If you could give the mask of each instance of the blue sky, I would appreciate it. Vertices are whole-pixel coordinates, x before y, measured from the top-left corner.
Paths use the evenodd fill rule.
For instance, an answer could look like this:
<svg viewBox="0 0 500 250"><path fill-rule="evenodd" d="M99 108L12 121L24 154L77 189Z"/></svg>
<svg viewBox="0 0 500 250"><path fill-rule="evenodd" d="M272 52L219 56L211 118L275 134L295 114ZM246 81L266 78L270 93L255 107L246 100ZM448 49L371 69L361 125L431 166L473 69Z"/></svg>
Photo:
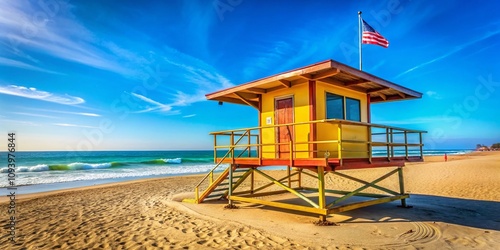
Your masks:
<svg viewBox="0 0 500 250"><path fill-rule="evenodd" d="M327 59L332 59L354 67L358 66L357 35L357 11L362 10L364 19L390 41L389 49L373 45L363 45L363 69L368 72L423 93L423 99L372 105L372 122L429 131L425 138L427 149L474 148L477 143L490 144L500 141L500 116L498 110L500 102L500 19L495 12L500 6L496 1L483 1L479 4L458 4L454 1L263 1L236 0L180 1L80 1L74 0L6 1L0 2L0 136L6 141L7 132L16 131L18 140L18 150L111 150L210 149L212 144L211 131L256 126L258 113L251 107L205 101L204 94Z"/></svg>

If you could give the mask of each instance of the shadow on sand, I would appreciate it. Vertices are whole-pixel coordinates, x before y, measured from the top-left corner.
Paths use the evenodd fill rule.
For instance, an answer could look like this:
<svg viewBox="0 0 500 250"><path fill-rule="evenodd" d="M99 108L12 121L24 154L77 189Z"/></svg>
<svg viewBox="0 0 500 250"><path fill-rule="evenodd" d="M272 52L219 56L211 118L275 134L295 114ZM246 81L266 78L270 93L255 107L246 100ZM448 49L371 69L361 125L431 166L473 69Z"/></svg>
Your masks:
<svg viewBox="0 0 500 250"><path fill-rule="evenodd" d="M407 199L407 204L414 207L408 209L399 207L400 202L398 201L366 207L344 212L338 214L338 218L333 221L347 224L362 223L378 223L404 221L414 222L419 221L436 222L440 222L465 226L489 230L500 230L500 202L454 198L438 196L411 194L410 199ZM258 207L263 209L283 212L306 216L310 216L312 221L318 216L301 212L266 206L256 205L244 205L241 209L254 209ZM299 198L292 198L289 199L274 200L293 204L308 205ZM364 199L355 197L350 202L360 201ZM315 197L310 197L313 201ZM334 219L336 214L332 214ZM328 220L332 220L331 216Z"/></svg>

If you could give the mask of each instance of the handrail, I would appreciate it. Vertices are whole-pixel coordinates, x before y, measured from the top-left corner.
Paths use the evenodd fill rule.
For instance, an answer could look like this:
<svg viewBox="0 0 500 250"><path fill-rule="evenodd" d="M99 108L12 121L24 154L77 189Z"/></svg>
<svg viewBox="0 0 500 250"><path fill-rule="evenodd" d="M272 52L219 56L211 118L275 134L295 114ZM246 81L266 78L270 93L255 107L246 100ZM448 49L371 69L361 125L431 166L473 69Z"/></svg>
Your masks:
<svg viewBox="0 0 500 250"><path fill-rule="evenodd" d="M229 154L230 152L234 151L234 148L231 148L222 158L211 171L208 172L196 186L197 187L199 187L210 175L212 173L223 163L223 160L225 160Z"/></svg>
<svg viewBox="0 0 500 250"><path fill-rule="evenodd" d="M421 158L423 155L423 145L422 134L428 132L424 131L408 129L369 123L334 119L325 119L312 121L290 123L221 131L209 133L214 136L214 161L216 164L199 182L195 187L196 200L199 202L200 196L200 187L210 177L209 187L201 192L202 196L210 189L214 182L214 172L224 163L236 163L235 159L240 158L248 151L248 158L252 158L252 149L257 150L257 154L254 158L258 158L261 163L264 153L278 153L275 151L263 151L264 147L268 146L289 145L288 152L281 152L289 154L283 158L289 159L292 166L296 159L302 159L297 153L315 153L326 152L324 157L328 158L331 153L335 153L340 165L343 165L343 159L356 158L352 153L368 153L367 158L372 163L373 150L382 147L384 154L379 156L387 157L388 162L395 158L395 152L400 150L400 148L404 148L404 156L408 160L415 147L419 147ZM310 140L309 136L305 139L298 140L290 137L288 142L278 142L262 143L262 129L285 127L287 128L320 123L337 124L329 133L336 135L336 139L324 140ZM352 138L344 139L345 135L344 130L350 126L355 126L366 127L367 138L356 140ZM332 144L333 149L329 149L315 150L314 147L307 149L296 148L297 145L305 145ZM350 148L347 144L364 144L368 148ZM219 158L217 155L217 149L228 149L223 157ZM221 141L218 137L220 136L227 137ZM215 183L221 178L220 174ZM419 137L415 143L415 136ZM308 158L312 154L305 154ZM256 141L251 139L256 137ZM229 142L226 141L229 136ZM242 140L245 138L249 140Z"/></svg>
<svg viewBox="0 0 500 250"><path fill-rule="evenodd" d="M240 131L253 130L286 126L290 126L305 125L319 123L332 123L352 125L360 125L379 128L390 128L390 129L406 131L413 133L427 133L427 131L419 130L407 129L396 127L383 125L379 124L360 122L346 120L330 119L324 119L320 120L311 121L303 122L299 122L283 124L269 125L258 127L243 128L239 129L211 132L210 135L223 135L224 133L228 133Z"/></svg>
<svg viewBox="0 0 500 250"><path fill-rule="evenodd" d="M334 144L337 149L331 152L337 152L337 158L341 159L352 157L341 152L359 152L355 150L344 148L343 144L367 144L368 150L359 150L360 153L368 151L368 157L371 162L373 150L379 147L383 147L389 161L394 156L399 147L404 147L404 154L407 158L413 147L420 147L420 156L423 156L423 150L422 133L427 133L426 131L407 129L370 123L333 119L325 119L320 120L270 125L265 126L214 132L210 133L216 138L219 136L230 136L239 135L240 137L235 144L233 139L231 145L214 145L214 150L225 148L231 148L235 150L239 148L242 150L237 156L233 155L233 158L239 158L247 152L250 154L253 146L261 153L254 157L262 159L262 147L269 146L274 146L291 144L291 148L297 145L305 145ZM260 143L259 136L261 133L262 129L282 127L298 126L322 123L337 124L336 132L332 131L332 133L336 133L338 140L320 140L310 141L307 139L304 141L297 141L290 138L289 142ZM343 126L359 126L368 128L368 138L365 140L357 140L343 139ZM251 143L251 137L256 135L251 133L252 130L258 130L257 143ZM412 136L413 139L415 135L419 136L420 141L414 142L407 137ZM239 144L244 137L248 138L248 143ZM296 152L315 152L310 150L308 151L292 149ZM377 137L373 136L382 136L385 138Z"/></svg>

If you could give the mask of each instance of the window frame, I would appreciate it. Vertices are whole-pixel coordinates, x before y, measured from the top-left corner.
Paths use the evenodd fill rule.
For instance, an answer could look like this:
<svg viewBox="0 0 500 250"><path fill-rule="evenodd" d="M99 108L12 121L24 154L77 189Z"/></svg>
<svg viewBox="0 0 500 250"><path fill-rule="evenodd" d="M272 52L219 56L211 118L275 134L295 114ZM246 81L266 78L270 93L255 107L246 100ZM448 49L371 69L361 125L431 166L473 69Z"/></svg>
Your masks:
<svg viewBox="0 0 500 250"><path fill-rule="evenodd" d="M361 122L362 118L361 109L361 100L355 98L349 97L326 91L325 92L325 103L324 101L325 107L325 118L328 119L335 119L353 121L357 122ZM342 114L343 118L329 118L328 115L328 95L333 95L339 97L341 97L342 101ZM354 100L352 101L356 101L359 103L357 113L358 111L359 116L359 120L355 120L347 119L347 99Z"/></svg>

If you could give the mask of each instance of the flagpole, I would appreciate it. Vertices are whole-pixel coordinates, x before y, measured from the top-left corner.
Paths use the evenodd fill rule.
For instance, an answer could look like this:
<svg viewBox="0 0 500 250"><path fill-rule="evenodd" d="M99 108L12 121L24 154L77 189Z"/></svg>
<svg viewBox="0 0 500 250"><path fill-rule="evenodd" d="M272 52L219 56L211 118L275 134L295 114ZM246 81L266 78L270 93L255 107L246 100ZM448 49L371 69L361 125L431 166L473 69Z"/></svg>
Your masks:
<svg viewBox="0 0 500 250"><path fill-rule="evenodd" d="M359 40L359 69L362 70L362 20L361 16L362 12L360 11L358 11L359 27L358 26Z"/></svg>

